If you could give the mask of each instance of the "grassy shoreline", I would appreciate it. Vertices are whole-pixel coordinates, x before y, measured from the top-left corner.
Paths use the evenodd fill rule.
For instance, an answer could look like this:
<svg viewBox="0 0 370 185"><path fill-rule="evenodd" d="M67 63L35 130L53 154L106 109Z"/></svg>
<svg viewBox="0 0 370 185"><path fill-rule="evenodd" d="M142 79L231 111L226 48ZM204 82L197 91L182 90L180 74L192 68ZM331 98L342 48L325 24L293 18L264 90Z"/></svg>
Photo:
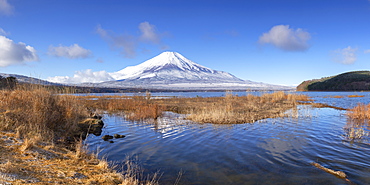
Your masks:
<svg viewBox="0 0 370 185"><path fill-rule="evenodd" d="M296 108L299 104L309 104L315 107L323 107L327 106L312 102L308 96L296 94L287 94L283 92L278 92L256 96L251 95L243 96L234 96L229 93L224 97L167 98L158 99L154 98L148 93L144 96L137 96L131 97L121 96L85 97L69 95L60 95L41 88L17 88L13 90L0 90L0 184L53 184L57 183L68 184L158 184L157 179L142 179L137 170L128 159L122 173L117 172L103 159L98 159L96 154L88 154L86 147L82 145L82 138L88 133L91 126L96 120L89 114L99 111L107 111L111 113L123 113L130 120L138 120L155 119L161 116L163 111L170 111L188 115L187 119L202 123L227 124L252 123L258 120L267 118L284 117L287 110ZM369 119L370 105L361 105L347 111L347 115L353 119Z"/></svg>
<svg viewBox="0 0 370 185"><path fill-rule="evenodd" d="M82 139L88 132L91 125L96 121L91 122L92 118L90 116L91 111L74 96L67 96L59 95L43 88L23 87L23 86L10 90L0 90L0 184L113 184L158 184L155 180L140 181L132 170L136 169L132 167L121 173L116 172L104 159L98 159L96 154L88 154L86 148L82 144Z"/></svg>

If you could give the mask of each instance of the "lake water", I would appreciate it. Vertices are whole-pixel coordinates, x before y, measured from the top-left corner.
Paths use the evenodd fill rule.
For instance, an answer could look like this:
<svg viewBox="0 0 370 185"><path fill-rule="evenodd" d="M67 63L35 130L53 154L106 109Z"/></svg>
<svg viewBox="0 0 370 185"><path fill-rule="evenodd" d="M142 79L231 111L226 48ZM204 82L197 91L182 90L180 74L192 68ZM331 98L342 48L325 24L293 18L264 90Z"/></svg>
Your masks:
<svg viewBox="0 0 370 185"><path fill-rule="evenodd" d="M203 124L196 123L185 120L183 115L166 112L163 118L151 123L129 122L118 116L104 115L105 126L102 135L124 134L126 138L114 139L112 143L102 140L100 136L90 135L86 141L91 152L100 151L99 155L120 166L128 157L135 160L143 169L146 176L159 171L162 175L159 180L160 184L174 184L179 172L183 172L179 184L349 184L342 179L318 169L309 163L316 162L328 168L345 172L352 183L359 184L370 184L370 147L369 134L370 128L367 123L354 123L346 117L346 111L329 108L313 108L309 106L300 106L298 117L267 119L252 123L229 125ZM326 103L336 107L350 108L360 103L370 103L370 92L296 92L311 96L317 103ZM203 92L193 93L153 93L152 96L182 96L186 97L203 96L224 96L225 92ZM362 95L365 97L347 98L334 98L329 96L341 96L354 95ZM354 133L360 134L360 138L352 138ZM233 92L239 95L246 95L246 92ZM260 92L248 92L258 94Z"/></svg>

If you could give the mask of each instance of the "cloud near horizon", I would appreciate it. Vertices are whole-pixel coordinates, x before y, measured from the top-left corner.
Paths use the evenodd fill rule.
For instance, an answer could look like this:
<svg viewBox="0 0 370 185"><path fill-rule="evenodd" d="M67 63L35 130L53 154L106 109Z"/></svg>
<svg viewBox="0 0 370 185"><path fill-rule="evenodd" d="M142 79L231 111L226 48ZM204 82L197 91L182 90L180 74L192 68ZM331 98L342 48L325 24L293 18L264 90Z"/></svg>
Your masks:
<svg viewBox="0 0 370 185"><path fill-rule="evenodd" d="M339 49L332 51L332 53L333 61L338 63L345 64L347 65L352 64L356 62L357 58L356 51L357 53L358 48L352 48L351 46L347 46L349 47L343 49Z"/></svg>
<svg viewBox="0 0 370 185"><path fill-rule="evenodd" d="M34 61L38 61L39 59L35 49L32 47L21 42L17 43L16 43L12 40L4 36L0 36L0 67L6 67L12 65L19 65L24 64L27 62Z"/></svg>
<svg viewBox="0 0 370 185"><path fill-rule="evenodd" d="M269 32L265 33L263 33L263 35L259 37L259 41L257 41L261 44L271 44L273 45L279 49L286 51L305 51L309 48L309 44L306 42L311 39L311 37L310 33L303 30L303 29L299 28L295 30L289 27L291 26L287 25L278 25L273 27L272 27Z"/></svg>
<svg viewBox="0 0 370 185"><path fill-rule="evenodd" d="M83 48L77 44L74 44L70 46L63 46L61 45L57 47L52 46L49 46L48 53L50 55L58 57L65 57L70 59L87 58L91 56L92 54L93 53L89 50Z"/></svg>
<svg viewBox="0 0 370 185"><path fill-rule="evenodd" d="M13 6L8 3L7 0L0 0L0 14L7 15L11 15L13 14L14 10Z"/></svg>
<svg viewBox="0 0 370 185"><path fill-rule="evenodd" d="M48 77L47 80L51 82L58 83L76 84L83 83L91 82L92 83L97 83L101 82L114 80L109 74L108 72L104 71L98 71L94 72L90 69L86 69L88 70L80 71L76 71L73 77L66 76L62 76Z"/></svg>
<svg viewBox="0 0 370 185"><path fill-rule="evenodd" d="M162 39L161 35L157 32L155 26L151 24L148 22L141 22L138 27L140 31L140 36L136 36L127 34L123 34L119 35L115 34L114 32L103 29L101 25L99 24L96 28L96 33L103 39L107 42L108 42L112 49L119 49L121 54L123 54L124 57L129 58L134 58L136 55L137 49L139 44L142 43L150 43L156 45L157 45L162 49L168 49L168 47L162 44Z"/></svg>

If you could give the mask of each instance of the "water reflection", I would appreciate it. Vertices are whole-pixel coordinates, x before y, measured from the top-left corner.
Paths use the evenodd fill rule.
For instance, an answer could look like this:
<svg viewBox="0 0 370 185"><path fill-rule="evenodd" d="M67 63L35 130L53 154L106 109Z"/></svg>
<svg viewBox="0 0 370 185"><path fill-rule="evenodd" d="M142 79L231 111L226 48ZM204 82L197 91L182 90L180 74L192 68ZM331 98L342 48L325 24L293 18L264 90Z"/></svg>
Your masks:
<svg viewBox="0 0 370 185"><path fill-rule="evenodd" d="M313 167L310 163L315 161L326 167L346 172L350 180L358 184L365 184L370 181L370 162L366 154L370 152L370 148L368 144L369 126L367 122L357 123L347 119L344 111L327 108L313 108L309 106L300 106L294 114L299 115L281 119L267 119L251 124L226 125L204 124L198 124L184 119L184 115L166 112L163 118L146 122L134 122L126 121L122 116L106 115L104 120L106 124L102 134L125 134L125 138L116 140L112 143L104 142L98 137L91 135L87 140L92 151L100 149L101 155L118 165L123 164L126 157L136 156L146 175L159 171L163 174L160 180L160 184L174 184L180 170L184 172L179 184L345 184L343 180ZM357 135L362 135L360 140L355 137L357 129L365 132L358 131ZM347 143L352 141L360 144L352 145Z"/></svg>
<svg viewBox="0 0 370 185"><path fill-rule="evenodd" d="M353 142L357 142L364 143L369 142L370 130L370 125L369 120L364 120L352 119L348 118L346 125L344 126L344 130L345 134L344 135L345 139L353 143Z"/></svg>

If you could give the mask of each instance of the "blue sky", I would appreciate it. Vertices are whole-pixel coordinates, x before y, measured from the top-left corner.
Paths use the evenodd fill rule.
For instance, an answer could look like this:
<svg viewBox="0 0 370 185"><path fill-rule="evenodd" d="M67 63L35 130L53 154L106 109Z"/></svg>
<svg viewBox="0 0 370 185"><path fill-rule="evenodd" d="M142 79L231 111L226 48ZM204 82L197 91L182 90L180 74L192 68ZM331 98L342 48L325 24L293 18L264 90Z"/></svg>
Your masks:
<svg viewBox="0 0 370 185"><path fill-rule="evenodd" d="M196 0L49 0L0 0L0 72L24 75L53 80L67 80L75 82L98 81L110 78L108 72L114 72L129 66L136 65L165 51L176 51L195 62L213 69L229 72L242 79L275 84L296 85L305 80L324 77L355 70L369 70L370 64L370 0Z"/></svg>

